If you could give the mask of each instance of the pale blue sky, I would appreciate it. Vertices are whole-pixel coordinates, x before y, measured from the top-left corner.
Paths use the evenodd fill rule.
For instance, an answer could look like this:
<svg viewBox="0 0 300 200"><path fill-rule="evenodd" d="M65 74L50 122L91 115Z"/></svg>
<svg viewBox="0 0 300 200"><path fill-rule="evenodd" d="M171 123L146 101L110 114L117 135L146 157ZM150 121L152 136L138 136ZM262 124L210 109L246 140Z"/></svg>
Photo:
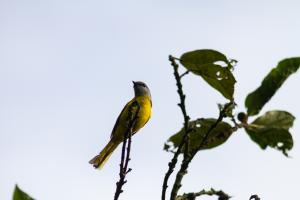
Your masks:
<svg viewBox="0 0 300 200"><path fill-rule="evenodd" d="M187 51L204 48L216 49L239 61L234 73L238 82L236 86L236 100L239 105L236 111L244 111L244 99L248 93L257 87L265 75L282 58L300 55L299 37L300 33L300 1L263 1L255 0L246 2L232 0L222 1L214 0L180 1L176 0L156 1L135 1L131 0L115 1L75 0L70 1L0 0L0 200L11 199L12 191L15 183L39 200L68 199L77 200L112 199L118 177L119 149L111 158L102 171L95 170L87 163L107 143L112 128L119 113L124 105L133 95L131 80L143 80L150 86L153 98L153 117L133 140L133 151L130 166L134 169L129 175L121 199L137 200L141 198L147 200L160 199L161 185L171 155L162 150L163 144L170 135L178 130L182 124L182 117L177 105L178 99L174 80L168 60L168 54L178 56ZM232 136L227 143L211 151L205 151L198 155L190 167L189 174L184 178L182 192L190 192L212 187L226 191L237 199L248 199L251 194L256 193L266 200L298 199L300 173L299 123L297 119L292 131L296 146L290 153L293 158L287 159L280 152L270 149L263 151L241 130ZM217 103L224 103L225 99L197 77L191 76L184 80L184 88L187 94L188 111L192 118L203 117L217 117ZM298 73L289 79L263 111L278 109L289 110L299 119L300 116L298 87L300 83Z"/></svg>

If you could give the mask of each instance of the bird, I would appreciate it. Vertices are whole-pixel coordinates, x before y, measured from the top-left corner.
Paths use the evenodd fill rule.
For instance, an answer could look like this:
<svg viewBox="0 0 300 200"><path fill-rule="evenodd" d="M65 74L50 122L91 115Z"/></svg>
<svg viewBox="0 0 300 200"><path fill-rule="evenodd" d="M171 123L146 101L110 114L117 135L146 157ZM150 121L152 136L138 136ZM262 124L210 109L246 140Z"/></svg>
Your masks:
<svg viewBox="0 0 300 200"><path fill-rule="evenodd" d="M118 117L112 130L110 140L100 153L88 162L93 165L97 169L102 169L104 165L110 157L115 149L117 148L119 144L123 142L124 137L126 133L129 129L128 125L129 123L130 117L135 116L135 120L131 130L133 135L139 131L149 120L151 116L152 112L152 100L150 91L148 87L144 82L138 81L132 81L134 90L134 97L126 104L121 112Z"/></svg>

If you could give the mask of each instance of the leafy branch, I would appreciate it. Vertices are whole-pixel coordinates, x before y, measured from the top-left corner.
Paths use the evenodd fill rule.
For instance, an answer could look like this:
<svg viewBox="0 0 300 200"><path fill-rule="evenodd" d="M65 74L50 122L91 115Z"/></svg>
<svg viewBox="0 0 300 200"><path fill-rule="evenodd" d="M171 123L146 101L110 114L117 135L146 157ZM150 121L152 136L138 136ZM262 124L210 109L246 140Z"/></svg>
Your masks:
<svg viewBox="0 0 300 200"><path fill-rule="evenodd" d="M225 55L217 51L209 49L202 49L184 53L180 58L168 57L174 69L174 73L180 99L184 101L185 97L182 90L181 78L190 72L204 79L208 84L219 92L231 102L220 106L220 111L218 119L204 118L197 119L192 121L186 120L183 127L180 131L169 138L168 142L173 143L173 147L178 151L170 150L170 144L165 143L165 150L175 153L169 165L169 170L166 175L165 180L171 175L177 162L178 154L183 153L183 159L179 171L177 172L171 193L170 200L176 200L181 184L183 177L187 174L187 170L196 153L200 150L213 148L225 142L230 136L234 132L243 127L252 140L258 144L263 150L268 146L280 150L284 155L288 156L287 151L293 147L293 141L292 136L289 131L293 124L294 116L288 112L278 110L270 111L259 117L251 123L248 123L248 116L257 114L260 110L270 99L289 76L297 71L300 65L300 57L286 59L280 62L266 77L259 88L247 96L245 103L247 109L247 113L240 113L237 117L241 123L237 123L235 116L231 113L236 105L233 98L234 92L235 78L231 72L234 68L236 61L227 59ZM188 70L179 77L177 60ZM228 116L234 124L234 127L222 120ZM184 108L184 104L180 103L181 110L185 119L186 113ZM166 191L167 184L164 182L163 192Z"/></svg>
<svg viewBox="0 0 300 200"><path fill-rule="evenodd" d="M178 105L181 109L184 120L183 136L182 137L170 163L169 164L169 168L164 178L162 190L162 200L165 200L166 192L168 185L168 180L170 176L173 172L177 162L179 154L182 153L184 146L184 151L183 158L180 169L177 173L175 181L172 188L170 199L175 200L177 197L178 192L180 188L183 177L187 172L187 169L190 163L196 154L198 149L202 148L206 144L210 134L218 125L222 121L224 117L227 117L228 109L231 111L235 104L232 97L230 102L223 107L220 111L218 119L213 123L204 135L199 146L193 151L189 149L189 143L190 139L189 135L194 129L190 127L189 123L190 118L187 114L185 106L185 100L186 96L184 95L182 87L181 78L189 73L189 69L184 73L180 76L178 70L179 66L176 62L176 60L181 60L173 57L174 56L169 56L169 60L174 70L174 76L176 81L177 91L180 99L180 103ZM236 127L235 131L238 129Z"/></svg>
<svg viewBox="0 0 300 200"><path fill-rule="evenodd" d="M127 174L133 169L127 167L130 160L131 140L132 135L133 131L133 128L137 120L140 107L138 103L134 102L129 108L128 123L128 127L125 133L124 134L122 147L121 158L119 174L119 180L116 184L116 188L114 198L114 200L118 200L118 199L120 195L123 191L122 189L123 185L128 181L125 179ZM136 108L137 110L135 111L132 109Z"/></svg>
<svg viewBox="0 0 300 200"><path fill-rule="evenodd" d="M170 200L175 200L177 196L178 192L181 187L181 183L183 178L183 176L187 174L187 170L190 163L198 151L197 149L201 149L207 141L209 136L214 129L218 126L218 124L222 122L223 118L227 117L226 113L227 113L228 108L231 108L232 105L236 105L235 104L232 100L230 103L226 104L222 110L220 111L218 119L216 120L214 124L212 124L204 136L200 144L191 154L186 154L185 152L184 157L181 166L176 176L176 178L172 189L171 196Z"/></svg>

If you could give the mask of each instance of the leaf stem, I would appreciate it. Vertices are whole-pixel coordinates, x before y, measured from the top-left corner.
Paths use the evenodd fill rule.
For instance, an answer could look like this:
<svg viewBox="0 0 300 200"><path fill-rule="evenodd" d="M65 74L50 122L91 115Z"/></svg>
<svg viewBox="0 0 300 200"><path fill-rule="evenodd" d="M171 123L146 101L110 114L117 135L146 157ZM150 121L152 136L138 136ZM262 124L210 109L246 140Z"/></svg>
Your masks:
<svg viewBox="0 0 300 200"><path fill-rule="evenodd" d="M179 78L181 79L190 72L188 69L187 71L180 75Z"/></svg>

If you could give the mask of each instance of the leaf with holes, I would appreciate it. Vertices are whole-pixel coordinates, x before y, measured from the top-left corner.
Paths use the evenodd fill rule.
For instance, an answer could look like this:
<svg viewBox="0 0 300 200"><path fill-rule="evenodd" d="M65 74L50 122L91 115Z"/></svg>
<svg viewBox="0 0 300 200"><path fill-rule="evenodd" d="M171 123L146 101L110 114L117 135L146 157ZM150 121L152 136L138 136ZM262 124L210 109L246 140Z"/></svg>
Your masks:
<svg viewBox="0 0 300 200"><path fill-rule="evenodd" d="M236 81L230 70L234 68L231 63L224 54L214 50L206 49L198 50L190 52L183 54L180 59L181 64L188 70L192 72L197 75L199 75L210 85L221 93L225 98L229 99L233 99L234 89L234 85ZM221 64L225 65L224 68Z"/></svg>
<svg viewBox="0 0 300 200"><path fill-rule="evenodd" d="M289 76L297 71L300 65L300 57L294 57L296 58L291 58L285 59L279 62L276 68L273 68L269 73L264 79L259 87L254 91L248 95L245 101L245 106L247 107L247 111L248 115L257 115L264 105L268 102Z"/></svg>
<svg viewBox="0 0 300 200"><path fill-rule="evenodd" d="M264 114L263 116L259 117L250 124L245 127L246 131L252 140L258 144L262 149L266 149L268 146L280 150L284 155L288 156L287 151L293 148L293 140L292 136L289 132L289 130L293 125L295 119L293 115L285 111L280 111L276 110L274 111L270 111Z"/></svg>
<svg viewBox="0 0 300 200"><path fill-rule="evenodd" d="M190 138L189 147L189 152L193 152L201 150L214 148L224 143L231 135L233 131L231 125L225 122L219 122L218 124L209 134L206 141L202 141L208 132L211 127L212 126L216 123L217 119L209 118L203 119L205 118L203 118L195 120L189 122L189 128L191 131L189 134ZM182 140L184 133L184 128L182 128L179 132L170 137L165 145L164 150L168 151L172 151L178 147Z"/></svg>
<svg viewBox="0 0 300 200"><path fill-rule="evenodd" d="M24 192L16 185L15 188L13 196L13 200L35 200L29 196L29 195Z"/></svg>

